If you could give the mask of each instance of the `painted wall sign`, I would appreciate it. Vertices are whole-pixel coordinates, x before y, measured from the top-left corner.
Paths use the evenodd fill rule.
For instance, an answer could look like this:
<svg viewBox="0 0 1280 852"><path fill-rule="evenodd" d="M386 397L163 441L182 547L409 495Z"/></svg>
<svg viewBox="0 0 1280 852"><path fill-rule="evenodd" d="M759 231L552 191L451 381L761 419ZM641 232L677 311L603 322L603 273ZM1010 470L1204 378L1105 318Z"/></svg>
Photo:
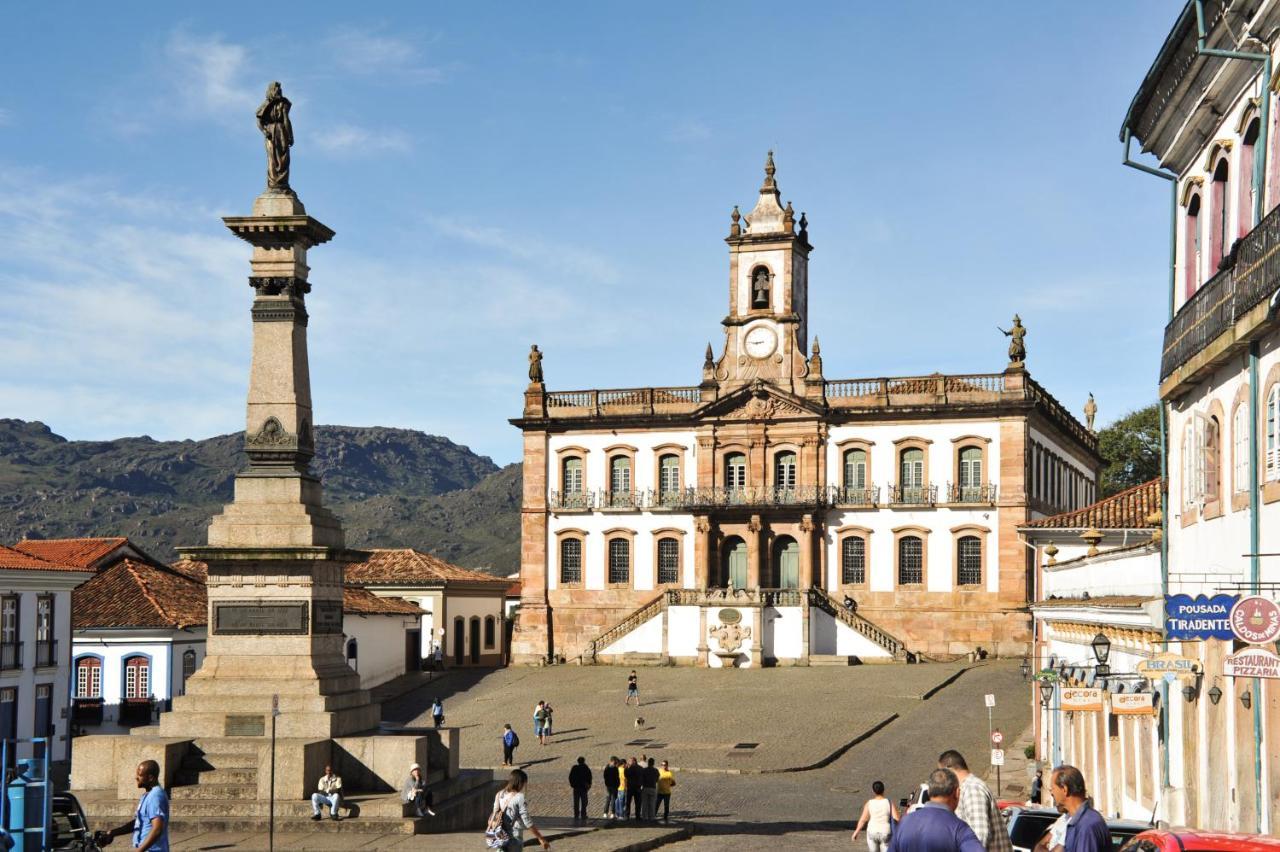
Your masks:
<svg viewBox="0 0 1280 852"><path fill-rule="evenodd" d="M1275 679L1280 679L1280 657L1268 650L1261 648L1248 648L1224 659L1224 674L1229 676L1242 677L1255 677Z"/></svg>
<svg viewBox="0 0 1280 852"><path fill-rule="evenodd" d="M1248 596L1239 600L1233 608L1230 615L1230 623L1235 637L1249 644L1261 645L1273 642L1280 638L1280 606L1270 599L1259 596Z"/></svg>
<svg viewBox="0 0 1280 852"><path fill-rule="evenodd" d="M1151 715L1154 711L1153 693L1118 693L1111 695L1111 714L1116 715Z"/></svg>
<svg viewBox="0 0 1280 852"><path fill-rule="evenodd" d="M1102 711L1102 691L1098 688L1076 687L1063 687L1060 694L1061 708L1065 711Z"/></svg>
<svg viewBox="0 0 1280 852"><path fill-rule="evenodd" d="M1232 639L1233 633L1229 618L1232 608L1239 599L1239 595L1220 594L1212 596L1199 595L1194 597L1185 594L1165 595L1165 632L1168 639L1183 640L1216 638L1221 639Z"/></svg>
<svg viewBox="0 0 1280 852"><path fill-rule="evenodd" d="M1151 658L1140 661L1135 667L1136 672L1156 681L1168 677L1172 677L1187 681L1193 681L1195 677L1202 670L1200 661L1171 653L1160 653Z"/></svg>

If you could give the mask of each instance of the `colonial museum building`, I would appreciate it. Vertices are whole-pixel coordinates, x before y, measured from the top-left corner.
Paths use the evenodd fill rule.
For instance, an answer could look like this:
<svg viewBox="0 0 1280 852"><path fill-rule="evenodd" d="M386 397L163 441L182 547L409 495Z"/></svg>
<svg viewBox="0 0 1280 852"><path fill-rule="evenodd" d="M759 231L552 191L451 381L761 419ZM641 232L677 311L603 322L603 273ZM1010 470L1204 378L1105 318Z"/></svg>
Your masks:
<svg viewBox="0 0 1280 852"><path fill-rule="evenodd" d="M537 347L533 348L523 414L512 422L524 432L521 601L512 650L514 662L567 659L676 663L719 667L951 657L969 653L1024 654L1029 642L1029 551L1016 532L1026 521L1091 504L1100 465L1095 435L1034 381L1025 368L1025 329L1015 317L1006 369L997 373L827 380L808 314L810 244L806 219L781 202L771 155L757 202L750 214L731 216L725 345L718 359L709 346L698 386L548 392Z"/></svg>

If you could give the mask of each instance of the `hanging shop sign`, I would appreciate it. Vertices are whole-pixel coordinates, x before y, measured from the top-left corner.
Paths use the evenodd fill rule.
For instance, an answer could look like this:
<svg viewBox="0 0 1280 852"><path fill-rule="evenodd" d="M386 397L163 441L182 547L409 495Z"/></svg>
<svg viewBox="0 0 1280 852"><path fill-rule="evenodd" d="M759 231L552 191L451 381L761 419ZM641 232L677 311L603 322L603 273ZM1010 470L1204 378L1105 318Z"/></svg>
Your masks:
<svg viewBox="0 0 1280 852"><path fill-rule="evenodd" d="M1224 659L1224 674L1228 676L1243 677L1254 677L1274 679L1280 679L1280 656L1263 648L1254 647L1245 649Z"/></svg>
<svg viewBox="0 0 1280 852"><path fill-rule="evenodd" d="M1080 687L1062 687L1060 694L1060 706L1063 711L1102 711L1102 690L1098 688Z"/></svg>
<svg viewBox="0 0 1280 852"><path fill-rule="evenodd" d="M1276 641L1280 636L1280 606L1270 599L1259 596L1249 596L1240 599L1232 609L1229 617L1234 636L1245 643L1256 645L1264 645Z"/></svg>
<svg viewBox="0 0 1280 852"><path fill-rule="evenodd" d="M1135 666L1135 670L1140 674L1154 681L1160 680L1167 677L1172 677L1184 681L1191 682L1202 670L1201 663L1197 660L1170 653L1161 653L1147 659L1142 660Z"/></svg>
<svg viewBox="0 0 1280 852"><path fill-rule="evenodd" d="M1231 639L1233 634L1229 618L1233 607L1239 599L1239 595L1221 594L1212 596L1177 594L1165 596L1165 637L1172 640Z"/></svg>
<svg viewBox="0 0 1280 852"><path fill-rule="evenodd" d="M1153 693L1118 693L1110 696L1111 710L1112 715L1151 715L1154 711Z"/></svg>

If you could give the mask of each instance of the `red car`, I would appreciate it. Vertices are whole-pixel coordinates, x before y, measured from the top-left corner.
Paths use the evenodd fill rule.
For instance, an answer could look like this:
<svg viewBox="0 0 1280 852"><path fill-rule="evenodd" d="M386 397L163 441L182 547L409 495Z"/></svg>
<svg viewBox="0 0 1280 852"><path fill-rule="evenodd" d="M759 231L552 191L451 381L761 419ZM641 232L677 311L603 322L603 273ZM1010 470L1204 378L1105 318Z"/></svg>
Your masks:
<svg viewBox="0 0 1280 852"><path fill-rule="evenodd" d="M1162 829L1151 829L1135 836L1122 848L1122 852L1280 852L1280 838L1260 835L1202 831L1193 829L1172 830Z"/></svg>

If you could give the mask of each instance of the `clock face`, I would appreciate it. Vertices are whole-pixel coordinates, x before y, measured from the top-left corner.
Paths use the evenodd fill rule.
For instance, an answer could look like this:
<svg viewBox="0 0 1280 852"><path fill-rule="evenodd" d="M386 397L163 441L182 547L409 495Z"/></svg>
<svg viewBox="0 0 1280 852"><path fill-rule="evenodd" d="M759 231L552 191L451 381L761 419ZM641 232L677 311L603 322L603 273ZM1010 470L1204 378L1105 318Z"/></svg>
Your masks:
<svg viewBox="0 0 1280 852"><path fill-rule="evenodd" d="M762 325L757 325L747 332L744 342L746 353L751 357L757 359L764 359L773 354L777 345L777 338L772 329Z"/></svg>

